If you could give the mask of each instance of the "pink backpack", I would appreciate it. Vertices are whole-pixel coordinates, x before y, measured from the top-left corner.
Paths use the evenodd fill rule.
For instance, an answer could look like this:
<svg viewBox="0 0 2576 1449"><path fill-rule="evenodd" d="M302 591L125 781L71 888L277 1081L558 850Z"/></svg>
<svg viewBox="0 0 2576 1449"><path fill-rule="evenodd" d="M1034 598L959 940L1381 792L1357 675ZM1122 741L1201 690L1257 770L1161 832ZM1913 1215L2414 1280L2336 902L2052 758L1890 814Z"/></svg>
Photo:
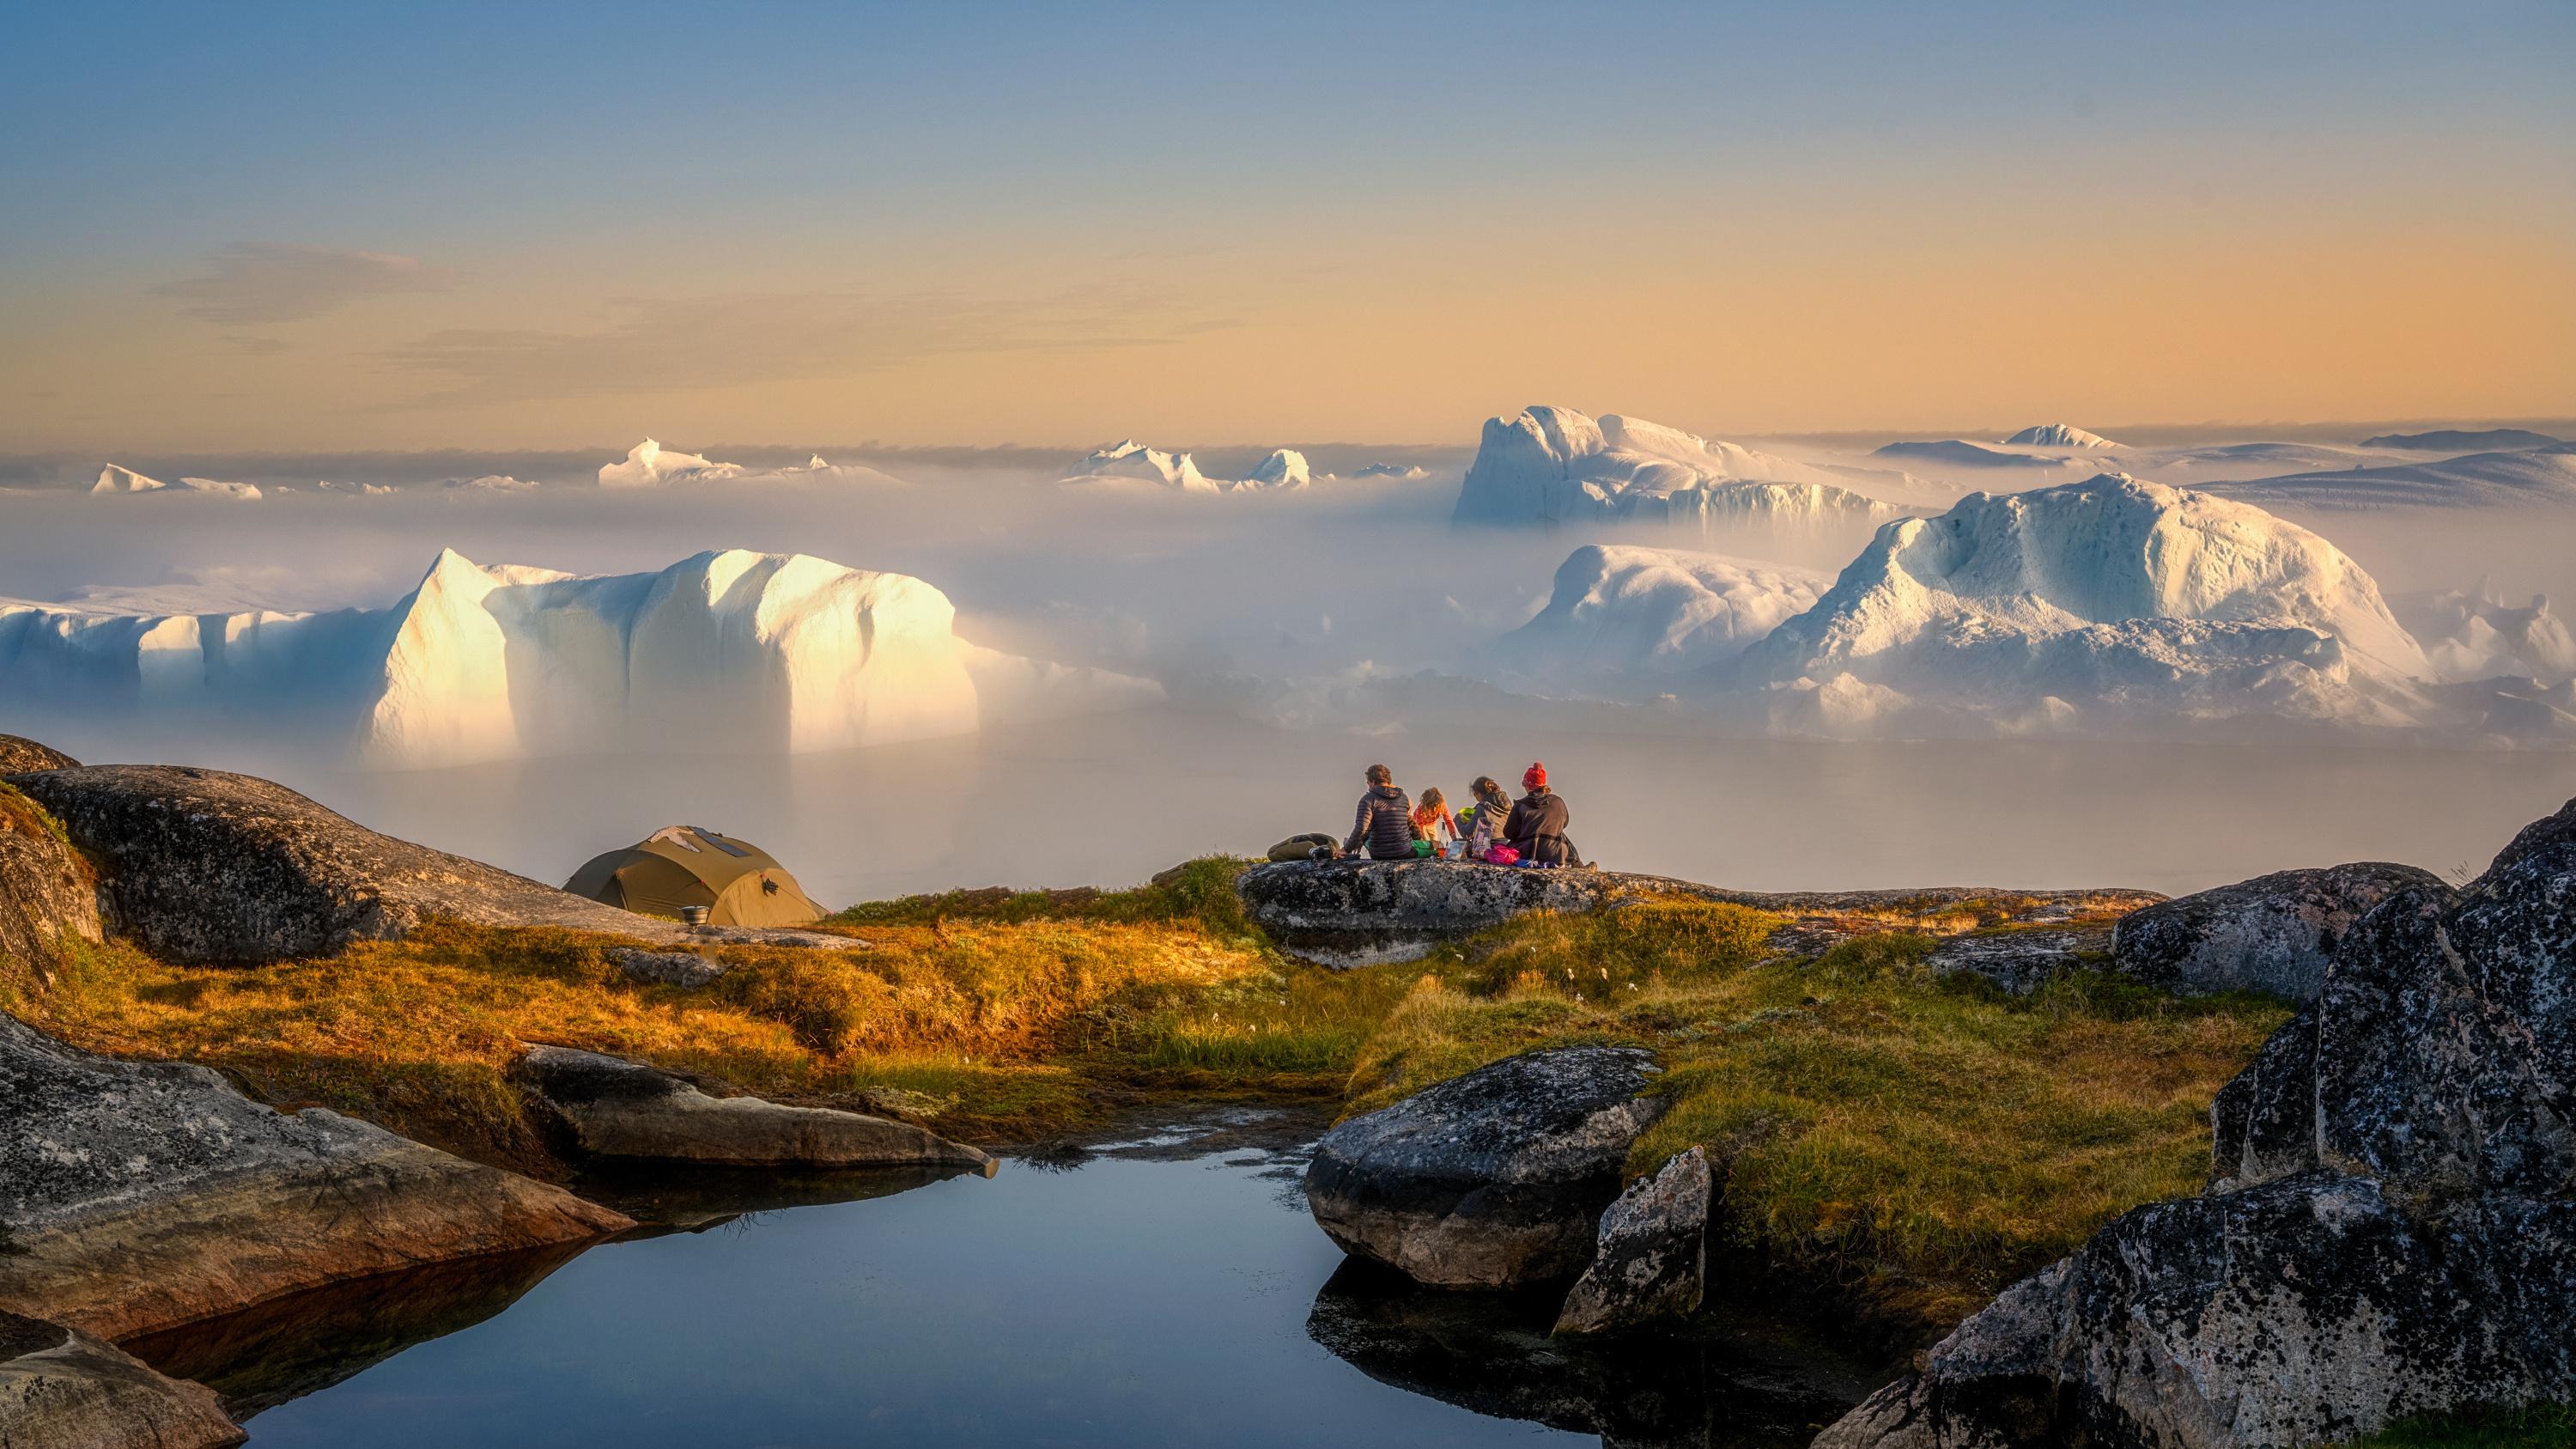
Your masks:
<svg viewBox="0 0 2576 1449"><path fill-rule="evenodd" d="M1497 845L1489 849L1484 857L1486 863L1505 866L1517 864L1521 858L1515 847L1507 845Z"/></svg>

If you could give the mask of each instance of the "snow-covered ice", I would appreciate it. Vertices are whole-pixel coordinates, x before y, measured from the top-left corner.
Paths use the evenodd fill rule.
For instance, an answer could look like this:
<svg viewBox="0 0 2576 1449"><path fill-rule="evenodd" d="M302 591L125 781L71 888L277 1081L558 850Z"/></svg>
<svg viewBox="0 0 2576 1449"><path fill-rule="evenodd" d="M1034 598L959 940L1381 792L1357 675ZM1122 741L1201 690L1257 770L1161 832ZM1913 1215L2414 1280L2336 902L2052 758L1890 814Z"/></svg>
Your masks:
<svg viewBox="0 0 2576 1449"><path fill-rule="evenodd" d="M1147 446L1131 438L1091 453L1069 465L1062 481L1074 485L1109 486L1145 484L1160 489L1200 495L1301 490L1312 482L1311 466L1302 454L1292 449L1275 450L1242 479L1223 479L1206 476L1189 452L1174 454Z"/></svg>
<svg viewBox="0 0 2576 1449"><path fill-rule="evenodd" d="M1814 604L1828 580L1815 572L1717 555L1633 546L1589 545L1574 550L1555 573L1551 597L1536 616L1495 643L1492 662L1507 675L1615 694L1639 694L1666 687L1663 677L1694 672L1731 657Z"/></svg>
<svg viewBox="0 0 2576 1449"><path fill-rule="evenodd" d="M262 499L264 493L256 485L197 477L181 477L175 484L147 476L119 465L109 464L102 467L89 491L94 494L194 493L249 501Z"/></svg>
<svg viewBox="0 0 2576 1449"><path fill-rule="evenodd" d="M2206 485L2211 491L2271 507L2290 506L2339 509L2558 506L2576 504L2576 443L2479 453L2439 460L2299 473Z"/></svg>
<svg viewBox="0 0 2576 1449"><path fill-rule="evenodd" d="M737 464L714 462L702 456L666 449L649 436L629 452L624 460L601 466L596 477L600 487L614 489L648 488L673 484L732 480L743 477L748 470Z"/></svg>
<svg viewBox="0 0 2576 1449"><path fill-rule="evenodd" d="M654 573L588 577L515 566L482 567L444 549L415 591L387 609L154 616L91 606L0 602L0 687L59 704L174 712L198 710L287 732L317 726L377 765L421 768L519 757L628 750L750 754L818 751L966 733L1001 718L1131 707L1161 699L1160 686L1127 676L1016 659L959 639L947 595L917 577L857 570L809 556L711 550Z"/></svg>
<svg viewBox="0 0 2576 1449"><path fill-rule="evenodd" d="M1452 517L1458 523L1549 526L1588 520L1644 523L1692 533L1726 522L1793 523L1877 521L1908 511L1845 487L1845 479L1821 468L1615 413L1597 419L1572 409L1537 405L1514 416L1488 419Z"/></svg>
<svg viewBox="0 0 2576 1449"><path fill-rule="evenodd" d="M2054 423L2024 428L2003 440L2005 446L2044 448L2068 448L2091 451L2115 450L2122 446L2105 437L2065 423Z"/></svg>

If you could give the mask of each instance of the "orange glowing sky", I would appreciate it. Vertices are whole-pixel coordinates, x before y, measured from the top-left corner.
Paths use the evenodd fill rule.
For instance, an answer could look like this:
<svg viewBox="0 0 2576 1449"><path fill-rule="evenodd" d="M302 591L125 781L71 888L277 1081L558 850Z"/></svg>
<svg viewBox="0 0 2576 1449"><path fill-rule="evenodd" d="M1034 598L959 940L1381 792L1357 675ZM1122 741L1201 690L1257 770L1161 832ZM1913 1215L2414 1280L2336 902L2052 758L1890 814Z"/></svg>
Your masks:
<svg viewBox="0 0 2576 1449"><path fill-rule="evenodd" d="M1542 10L1373 8L1248 18L1151 5L1017 18L906 8L707 15L468 12L433 36L398 17L170 12L37 16L21 46L43 78L0 98L12 145L0 161L0 450L556 447L632 440L925 443L1352 440L1465 443L1483 416L1546 400L1734 433L2078 422L2542 417L2576 408L2576 12L2560 4L2271 6L2252 16L1982 4L1941 14L1856 2L1760 19L1638 8L1572 24Z"/></svg>

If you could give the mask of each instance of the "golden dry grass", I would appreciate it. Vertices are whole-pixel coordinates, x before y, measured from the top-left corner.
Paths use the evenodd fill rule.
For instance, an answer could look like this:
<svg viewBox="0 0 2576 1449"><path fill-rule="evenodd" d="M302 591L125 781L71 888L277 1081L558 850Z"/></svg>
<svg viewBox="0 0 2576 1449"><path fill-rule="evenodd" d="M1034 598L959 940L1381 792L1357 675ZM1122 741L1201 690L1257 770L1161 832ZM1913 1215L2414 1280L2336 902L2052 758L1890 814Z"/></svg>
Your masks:
<svg viewBox="0 0 2576 1449"><path fill-rule="evenodd" d="M2289 1013L2276 1003L2244 996L2183 1002L2105 978L2075 974L2020 1002L1977 983L1935 981L1919 966L1930 939L1899 933L1856 940L1815 960L1747 963L1742 920L1688 921L1703 906L1673 905L1658 919L1528 917L1434 960L1362 1054L1349 1088L1353 1110L1366 1110L1520 1049L1573 1042L1635 1042L1662 1053L1670 1110L1636 1145L1629 1168L1642 1173L1691 1144L1706 1145L1725 1176L1725 1229L1740 1245L1841 1280L1892 1311L1937 1324L1956 1318L2004 1283L2070 1250L2120 1210L2197 1190L2206 1176L2209 1101ZM1720 950L1676 970L1676 941L1720 942Z"/></svg>

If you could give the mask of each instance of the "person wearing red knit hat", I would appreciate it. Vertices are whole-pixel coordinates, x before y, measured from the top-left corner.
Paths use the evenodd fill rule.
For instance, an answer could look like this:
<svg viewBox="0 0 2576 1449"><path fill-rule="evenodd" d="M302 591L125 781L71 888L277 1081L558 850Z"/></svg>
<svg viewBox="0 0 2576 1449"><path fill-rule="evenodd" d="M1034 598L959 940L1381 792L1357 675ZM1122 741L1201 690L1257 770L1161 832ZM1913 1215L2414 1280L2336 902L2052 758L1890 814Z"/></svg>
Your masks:
<svg viewBox="0 0 2576 1449"><path fill-rule="evenodd" d="M1506 837L1524 862L1538 866L1560 866L1581 865L1581 859L1564 833L1570 815L1565 801L1550 790L1545 764L1534 761L1521 778L1527 794L1513 805L1503 830Z"/></svg>

